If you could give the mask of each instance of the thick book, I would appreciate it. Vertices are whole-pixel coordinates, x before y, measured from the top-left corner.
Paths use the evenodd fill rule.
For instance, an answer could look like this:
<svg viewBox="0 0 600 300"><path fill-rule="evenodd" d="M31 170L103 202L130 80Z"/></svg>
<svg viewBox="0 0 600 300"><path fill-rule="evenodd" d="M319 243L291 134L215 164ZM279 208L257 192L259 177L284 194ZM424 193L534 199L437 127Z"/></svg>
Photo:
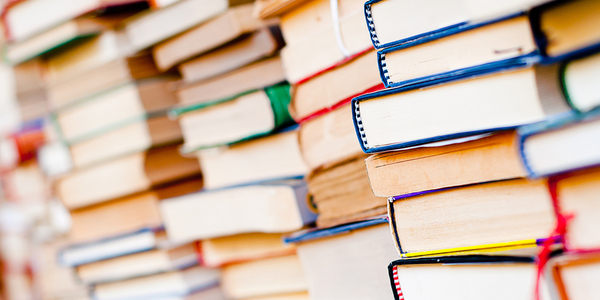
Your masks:
<svg viewBox="0 0 600 300"><path fill-rule="evenodd" d="M47 91L48 104L52 110L58 110L71 104L110 89L139 80L157 76L161 74L156 67L154 63L150 52L146 51L124 57L116 58L110 61L103 62L97 65L90 66L90 68L83 68L82 72L76 71L77 75L72 77L68 75L63 79L58 79L48 84ZM68 64L73 61L65 61L64 64Z"/></svg>
<svg viewBox="0 0 600 300"><path fill-rule="evenodd" d="M568 252L563 255L554 256L549 261L545 274L550 282L550 288L553 288L557 299L564 300L575 300L594 299L600 292L597 282L597 279L600 274L600 252L597 250L587 252Z"/></svg>
<svg viewBox="0 0 600 300"><path fill-rule="evenodd" d="M103 31L101 35L84 40L82 43L67 48L63 51L59 51L50 54L46 61L47 69L47 81L50 86L69 80L127 55L126 47L126 43L123 39L121 33L113 30Z"/></svg>
<svg viewBox="0 0 600 300"><path fill-rule="evenodd" d="M225 0L183 0L177 2L162 9L143 12L126 21L123 27L123 31L129 46L128 51L132 53L145 49L173 36L183 32L214 17L226 11L229 6L229 1Z"/></svg>
<svg viewBox="0 0 600 300"><path fill-rule="evenodd" d="M182 157L178 150L179 145L171 145L142 152L127 156L108 162L77 171L60 178L56 185L57 193L66 207L71 210L105 202L121 197L148 190L152 187L158 186L192 177L200 173L200 166L197 159Z"/></svg>
<svg viewBox="0 0 600 300"><path fill-rule="evenodd" d="M285 178L294 178L303 177L308 174L309 170L304 161L298 145L298 130L290 130L258 139L232 145L224 149L209 149L197 152L203 174L204 186L208 190L238 185Z"/></svg>
<svg viewBox="0 0 600 300"><path fill-rule="evenodd" d="M73 267L94 262L149 250L159 247L164 247L167 238L164 232L155 232L149 229L146 229L135 232L86 243L71 244L61 249L57 254L57 259L61 265Z"/></svg>
<svg viewBox="0 0 600 300"><path fill-rule="evenodd" d="M158 77L131 83L127 83L99 93L65 107L52 113L51 117L56 124L60 138L71 145L80 143L135 123L154 117L166 116L168 110L177 104L177 99L171 85L177 78L169 77Z"/></svg>
<svg viewBox="0 0 600 300"><path fill-rule="evenodd" d="M365 160L366 168L372 190L375 195L381 197L389 197L471 184L524 177L527 171L522 167L519 154L517 137L514 131L507 131L489 135L481 135L463 140L455 140L450 144L439 145L435 143L425 145L411 149L380 153L370 156Z"/></svg>
<svg viewBox="0 0 600 300"><path fill-rule="evenodd" d="M198 242L199 257L202 265L211 268L215 268L230 264L281 256L290 255L295 253L295 249L292 245L283 243L283 236L286 234L276 233L249 233L236 235L220 237L202 240Z"/></svg>
<svg viewBox="0 0 600 300"><path fill-rule="evenodd" d="M199 191L202 187L202 181L198 176L184 181L153 189L152 191L121 198L117 200L71 211L71 227L68 233L69 239L72 243L79 243L90 242L108 238L147 229L151 229L156 230L162 228L162 220L159 209L159 203L161 200L179 196ZM97 225L102 223L102 227Z"/></svg>
<svg viewBox="0 0 600 300"><path fill-rule="evenodd" d="M600 238L598 234L600 215L600 207L596 201L598 193L600 189L600 168L593 168L575 172L563 177L556 181L556 206L560 209L560 213L565 216L573 216L568 221L565 237L565 242L569 250L580 251L590 251L596 249L600 249Z"/></svg>
<svg viewBox="0 0 600 300"><path fill-rule="evenodd" d="M552 2L534 9L530 13L537 43L545 62L552 62L596 52L600 49L600 35L597 31L592 29L600 26L600 20L596 17L600 12L600 3L595 1L581 0L576 1L560 1Z"/></svg>
<svg viewBox="0 0 600 300"><path fill-rule="evenodd" d="M110 282L121 281L133 278L184 269L198 264L198 253L195 243L191 243L171 248L157 249L132 254L82 265L76 267L76 273L79 279L88 285L92 285Z"/></svg>
<svg viewBox="0 0 600 300"><path fill-rule="evenodd" d="M284 83L259 90L245 92L227 99L222 99L217 103L202 104L185 108L186 112L179 116L179 120L184 138L183 152L189 152L231 144L267 135L277 130L282 129L294 123L288 111L290 96L289 92L290 86ZM201 128L205 129L201 131L197 129Z"/></svg>
<svg viewBox="0 0 600 300"><path fill-rule="evenodd" d="M595 83L595 78L600 78L600 54L593 54L593 55L570 61L563 67L561 75L565 97L573 109L582 112L586 112L600 106L600 95L599 97L600 88Z"/></svg>
<svg viewBox="0 0 600 300"><path fill-rule="evenodd" d="M424 39L425 40L446 36L459 32L471 26L526 11L530 8L551 1L549 0L524 0L487 3L476 0L430 1L424 1L416 3L400 0L368 0L364 5L364 15L373 45L378 49L399 45ZM427 14L427 19L420 18L416 12L423 12Z"/></svg>
<svg viewBox="0 0 600 300"><path fill-rule="evenodd" d="M372 49L367 28L364 24L363 9L363 0L340 1L338 9L338 20L333 20L329 0L319 0L307 2L282 16L280 24L286 45L281 52L282 59L285 65L286 77L290 83L297 84L344 63L352 58ZM344 54L340 48L336 36L336 25L339 25L342 43L349 53Z"/></svg>
<svg viewBox="0 0 600 300"><path fill-rule="evenodd" d="M379 90L384 88L379 77L376 62L376 52L373 50L356 57L326 72L322 73L294 86L292 100L290 105L290 109L295 120L301 123L315 117L329 112L350 102L352 98L368 92Z"/></svg>
<svg viewBox="0 0 600 300"><path fill-rule="evenodd" d="M181 73L183 80L187 83L199 82L205 80L227 73L248 65L256 61L272 56L284 44L278 27L273 27L263 28L252 33L244 36L198 57L182 63L177 66L178 71Z"/></svg>
<svg viewBox="0 0 600 300"><path fill-rule="evenodd" d="M394 88L360 96L353 99L353 119L358 139L364 152L369 153L398 149L444 140L517 127L521 125L542 121L550 116L566 112L570 110L561 91L556 65L519 68L512 68L490 74L467 78L455 77L450 80L433 81Z"/></svg>
<svg viewBox="0 0 600 300"><path fill-rule="evenodd" d="M245 34L251 33L261 28L265 28L269 23L256 18L252 16L253 4L249 3L242 5L233 7L223 14L182 34L157 45L152 49L155 61L160 70L166 70L171 68L181 62L199 55L233 40Z"/></svg>
<svg viewBox="0 0 600 300"><path fill-rule="evenodd" d="M195 292L211 288L218 285L220 273L219 269L209 269L198 266L194 266L183 270L174 271L114 282L95 285L92 292L94 299L99 300L141 299L178 299L178 297L185 299L190 296Z"/></svg>
<svg viewBox="0 0 600 300"><path fill-rule="evenodd" d="M244 233L258 232L269 233L282 233L301 229L305 225L314 222L316 214L308 201L306 183L302 180L284 180L267 182L261 184L241 186L218 190L201 192L171 199L160 203L160 208L165 228L170 239L176 242L190 241Z"/></svg>
<svg viewBox="0 0 600 300"><path fill-rule="evenodd" d="M32 1L15 1L6 7L2 16L2 20L6 29L7 37L12 41L22 41L27 39L81 15L95 11L99 11L107 8L132 4L146 1L136 0L58 0L52 1L34 0Z"/></svg>
<svg viewBox="0 0 600 300"><path fill-rule="evenodd" d="M313 171L307 179L308 189L312 197L312 201L316 207L319 214L316 223L318 227L323 228L335 226L341 224L348 223L387 213L386 203L386 199L377 197L372 192L369 185L369 179L365 171L364 159L367 157L362 153L357 156L340 163L324 169L320 169Z"/></svg>
<svg viewBox="0 0 600 300"><path fill-rule="evenodd" d="M183 86L177 92L180 105L184 107L189 106L205 106L213 103L217 103L240 94L274 85L285 81L285 77L281 60L278 56L268 58L261 60L208 80L197 82Z"/></svg>
<svg viewBox="0 0 600 300"><path fill-rule="evenodd" d="M389 200L388 211L395 243L401 257L412 257L477 252L494 252L521 249L525 253L535 254L536 246L544 241L556 226L556 219L547 184L543 181L529 181L525 179L516 179L447 189L439 191L392 197Z"/></svg>
<svg viewBox="0 0 600 300"><path fill-rule="evenodd" d="M273 296L306 292L308 280L301 263L296 253L290 255L267 258L232 264L223 267L221 275L221 286L225 295L233 299L252 299Z"/></svg>
<svg viewBox="0 0 600 300"><path fill-rule="evenodd" d="M540 60L528 17L523 15L489 24L480 24L472 26L465 26L464 31L436 39L423 39L380 50L378 54L378 65L381 78L386 87L402 86L406 84L453 76L480 73L484 70L491 69L520 62L532 64Z"/></svg>
<svg viewBox="0 0 600 300"><path fill-rule="evenodd" d="M98 16L94 17L83 17L72 20L57 26L26 40L19 42L7 44L5 52L5 59L11 64L16 65L41 55L57 49L79 40L99 34L117 24L122 18L114 18Z"/></svg>
<svg viewBox="0 0 600 300"><path fill-rule="evenodd" d="M585 114L571 113L545 121L521 127L519 131L520 138L519 146L522 162L527 171L529 177L536 178L583 168L600 164L600 156L597 151L600 141L597 137L600 132L600 111L594 110Z"/></svg>
<svg viewBox="0 0 600 300"><path fill-rule="evenodd" d="M466 299L470 300L487 299L493 300L508 299L515 299L524 300L531 299L534 294L537 265L533 257L504 256L466 255L465 256L436 257L394 261L388 266L389 280L396 300L409 299ZM547 285L543 284L539 300L552 300ZM435 288L424 288L423 283L430 285Z"/></svg>
<svg viewBox="0 0 600 300"><path fill-rule="evenodd" d="M306 163L311 170L319 168L326 168L362 153L360 146L357 142L351 117L351 103L347 103L332 111L308 120L301 124L299 132L300 149L303 157Z"/></svg>
<svg viewBox="0 0 600 300"><path fill-rule="evenodd" d="M392 299L392 295L385 270L390 261L398 259L389 230L389 226L385 218L376 218L368 220L324 229L311 229L293 234L286 238L287 242L294 243L308 279L308 291L312 299L318 300L339 299Z"/></svg>
<svg viewBox="0 0 600 300"><path fill-rule="evenodd" d="M130 154L147 150L151 148L176 143L181 142L183 138L179 122L171 119L166 116L159 116L146 119L134 123L70 146L69 148L74 168L79 169Z"/></svg>

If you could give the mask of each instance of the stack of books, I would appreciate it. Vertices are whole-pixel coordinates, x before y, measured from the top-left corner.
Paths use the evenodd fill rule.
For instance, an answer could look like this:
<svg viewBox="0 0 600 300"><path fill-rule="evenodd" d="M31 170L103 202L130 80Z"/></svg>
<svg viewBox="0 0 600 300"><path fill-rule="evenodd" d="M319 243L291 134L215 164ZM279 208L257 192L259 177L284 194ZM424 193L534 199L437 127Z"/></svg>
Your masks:
<svg viewBox="0 0 600 300"><path fill-rule="evenodd" d="M361 0L23 0L2 2L3 54L5 63L0 66L0 252L6 299L195 299L299 300L360 299L594 299L599 291L595 280L600 274L600 208L595 199L600 192L600 51L600 1L588 0L445 1Z"/></svg>
<svg viewBox="0 0 600 300"><path fill-rule="evenodd" d="M355 97L352 102L352 116L357 137L363 151L372 155L365 160L370 185L375 195L388 198L388 213L393 242L400 258L389 265L389 279L396 299L530 299L534 295L540 299L591 299L595 297L593 279L598 277L598 257L595 239L597 224L591 222L595 210L591 194L598 191L597 172L593 167L599 164L597 122L599 98L591 81L599 77L598 53L600 37L587 29L596 24L600 6L594 1L551 2L547 1L521 1L485 4L468 1L410 4L395 0L371 1L364 3L365 18L374 47L378 49L376 60L385 89ZM417 17L417 10L428 14L426 21Z"/></svg>

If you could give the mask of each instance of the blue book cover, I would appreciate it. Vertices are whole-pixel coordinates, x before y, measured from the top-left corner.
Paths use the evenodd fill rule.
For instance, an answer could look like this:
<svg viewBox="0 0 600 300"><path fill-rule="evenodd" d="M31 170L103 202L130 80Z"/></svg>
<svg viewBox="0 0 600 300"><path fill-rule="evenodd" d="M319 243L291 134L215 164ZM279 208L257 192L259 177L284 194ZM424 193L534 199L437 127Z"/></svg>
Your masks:
<svg viewBox="0 0 600 300"><path fill-rule="evenodd" d="M530 66L529 62L516 60L510 63L490 69L481 69L476 72L464 72L450 77L434 78L430 80L387 89L376 92L365 94L357 97L352 100L352 116L356 134L360 145L364 153L375 153L410 147L435 142L491 132L501 130L513 129L518 125L507 127L491 128L483 130L468 131L422 139L402 143L373 147L368 144L366 134L364 130L363 123L360 113L359 103L366 100L373 99L385 96L409 91L470 78L475 76L521 68Z"/></svg>

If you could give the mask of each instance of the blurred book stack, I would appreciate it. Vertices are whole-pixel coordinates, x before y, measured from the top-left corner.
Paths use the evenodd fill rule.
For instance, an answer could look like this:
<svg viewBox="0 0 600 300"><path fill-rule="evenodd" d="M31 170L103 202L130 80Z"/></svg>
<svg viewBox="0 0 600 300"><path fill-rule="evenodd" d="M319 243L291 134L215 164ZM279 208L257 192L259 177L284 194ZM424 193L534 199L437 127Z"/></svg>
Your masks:
<svg viewBox="0 0 600 300"><path fill-rule="evenodd" d="M600 189L600 33L600 2L593 0L444 1L360 0L2 0L2 62L0 69L0 254L2 265L2 296L7 299L85 299L108 300L143 299L291 299L596 299L600 272L600 205L596 204Z"/></svg>

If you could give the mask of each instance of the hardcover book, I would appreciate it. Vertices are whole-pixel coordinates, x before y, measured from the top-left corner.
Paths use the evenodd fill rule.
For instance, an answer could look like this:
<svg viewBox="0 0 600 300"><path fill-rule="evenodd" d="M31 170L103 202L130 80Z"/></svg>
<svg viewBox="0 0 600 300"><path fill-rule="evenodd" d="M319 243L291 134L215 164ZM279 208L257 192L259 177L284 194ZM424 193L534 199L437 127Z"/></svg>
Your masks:
<svg viewBox="0 0 600 300"><path fill-rule="evenodd" d="M94 299L101 300L137 299L160 298L172 299L179 297L183 298L196 292L212 288L218 284L220 273L218 269L209 269L198 266L196 266L182 270L174 271L114 282L95 285L92 292Z"/></svg>
<svg viewBox="0 0 600 300"><path fill-rule="evenodd" d="M517 136L515 131L507 131L489 135L480 135L447 145L426 144L412 149L380 153L368 157L365 162L371 188L374 194L379 197L389 197L445 188L472 184L524 177L527 173L522 166L519 154Z"/></svg>
<svg viewBox="0 0 600 300"><path fill-rule="evenodd" d="M198 57L182 63L177 66L178 69L186 83L190 83L202 81L227 73L248 65L254 62L272 56L284 44L278 27L263 28L246 36L244 36Z"/></svg>
<svg viewBox="0 0 600 300"><path fill-rule="evenodd" d="M72 210L100 203L147 190L152 187L162 185L179 180L190 178L200 173L200 166L197 159L183 157L179 154L178 145L171 145L142 152L120 158L116 160L77 171L60 178L56 186L57 192L66 207Z"/></svg>
<svg viewBox="0 0 600 300"><path fill-rule="evenodd" d="M467 299L471 300L482 299L498 300L507 298L524 300L531 299L534 294L537 266L533 257L503 256L468 255L464 256L436 257L393 261L389 266L389 281L394 292L395 300L409 299ZM543 282L539 300L547 300L551 299L549 290L546 284ZM436 288L422 288L424 282Z"/></svg>
<svg viewBox="0 0 600 300"><path fill-rule="evenodd" d="M448 189L439 191L391 197L388 206L388 211L395 243L401 257L412 257L477 252L493 252L522 249L524 253L535 254L536 246L542 243L557 225L551 198L546 183L542 181L528 181L524 179L516 179Z"/></svg>
<svg viewBox="0 0 600 300"><path fill-rule="evenodd" d="M302 157L300 150L297 130L289 130L269 136L232 145L224 149L208 149L197 152L203 175L205 189L216 189L225 187L285 178L296 178L305 176L310 172Z"/></svg>
<svg viewBox="0 0 600 300"><path fill-rule="evenodd" d="M589 56L568 62L563 68L561 75L565 97L573 109L582 112L586 112L600 106L599 88L595 80L600 77L600 54L594 54Z"/></svg>
<svg viewBox="0 0 600 300"><path fill-rule="evenodd" d="M222 269L221 282L222 289L226 295L233 299L248 299L289 294L300 293L306 291L308 278L306 276L299 258L295 253L290 255L260 259L227 265Z"/></svg>
<svg viewBox="0 0 600 300"><path fill-rule="evenodd" d="M378 51L378 61L380 76L386 87L402 86L407 84L454 76L458 74L464 75L480 73L485 70L494 69L519 62L531 64L539 60L539 54L537 50L528 17L523 15L489 24L480 24L472 26L465 26L464 31L436 39L432 38L422 39Z"/></svg>
<svg viewBox="0 0 600 300"><path fill-rule="evenodd" d="M594 110L585 114L571 113L545 121L521 127L518 132L520 136L519 146L522 162L529 176L536 178L583 168L600 164L600 156L597 151L599 141L596 137L600 131L600 111Z"/></svg>
<svg viewBox="0 0 600 300"><path fill-rule="evenodd" d="M307 224L314 222L316 214L308 202L306 186L303 180L284 180L267 182L260 184L235 187L186 195L161 202L160 208L166 231L170 239L176 242L186 242L201 239L206 239L238 234L255 232L272 233L282 233L300 229Z"/></svg>
<svg viewBox="0 0 600 300"><path fill-rule="evenodd" d="M201 54L233 40L245 34L253 32L261 28L266 27L270 23L258 19L252 16L253 4L250 3L230 8L227 12L173 38L159 44L152 49L154 58L157 65L161 70L166 70L171 68L177 64Z"/></svg>
<svg viewBox="0 0 600 300"><path fill-rule="evenodd" d="M369 220L323 229L311 229L293 234L286 239L287 242L295 244L297 252L308 279L308 291L312 299L318 300L339 299L389 299L393 297L389 285L385 270L390 261L398 258L389 233L389 226L385 218L374 218Z"/></svg>
<svg viewBox="0 0 600 300"><path fill-rule="evenodd" d="M600 33L592 29L600 25L600 20L596 17L600 12L600 4L596 1L583 0L562 2L563 1L552 2L536 8L531 11L532 24L538 46L543 56L545 62L554 62L595 52L600 48Z"/></svg>
<svg viewBox="0 0 600 300"><path fill-rule="evenodd" d="M552 281L550 287L555 289L557 297L556 299L565 300L577 300L592 299L596 297L600 291L598 287L596 279L600 273L600 254L598 250L580 253L575 252L553 257L548 263L548 267L545 274Z"/></svg>
<svg viewBox="0 0 600 300"><path fill-rule="evenodd" d="M465 78L455 77L449 82L445 80L410 85L363 95L353 99L353 120L358 139L364 152L369 153L398 149L444 140L516 127L522 125L541 121L550 116L566 112L570 110L561 92L557 74L557 67L553 65L544 67L513 68L491 74Z"/></svg>
<svg viewBox="0 0 600 300"><path fill-rule="evenodd" d="M185 108L185 111L179 118L184 138L183 152L190 152L240 142L269 134L277 130L293 124L288 108L290 97L288 84L280 84L260 90L248 91L230 98L218 100L214 102L201 104ZM200 131L196 128L205 128L206 130Z"/></svg>
<svg viewBox="0 0 600 300"><path fill-rule="evenodd" d="M379 49L416 41L422 39L431 39L443 36L447 36L463 30L468 27L525 11L534 6L548 2L551 0L529 0L507 1L489 3L476 0L430 1L423 1L416 3L404 0L368 0L364 5L364 14L370 33L371 40L375 48ZM422 18L414 12L422 12L428 15L427 19Z"/></svg>

